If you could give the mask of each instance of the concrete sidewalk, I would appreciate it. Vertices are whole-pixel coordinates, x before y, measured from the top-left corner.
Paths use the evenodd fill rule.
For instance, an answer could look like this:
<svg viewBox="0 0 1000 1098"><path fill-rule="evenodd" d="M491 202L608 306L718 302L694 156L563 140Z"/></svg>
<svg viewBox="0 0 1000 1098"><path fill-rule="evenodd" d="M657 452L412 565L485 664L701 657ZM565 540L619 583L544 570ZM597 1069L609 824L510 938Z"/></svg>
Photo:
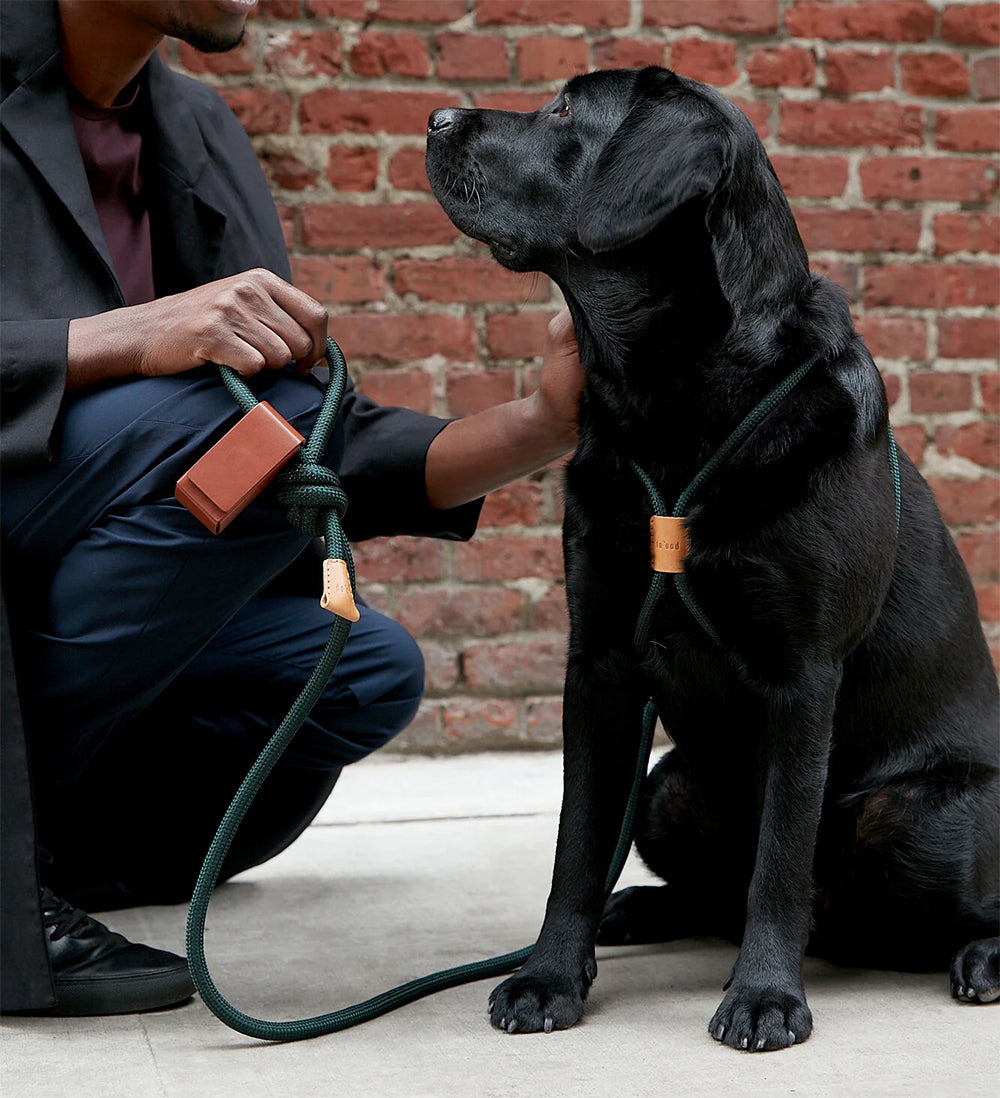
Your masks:
<svg viewBox="0 0 1000 1098"><path fill-rule="evenodd" d="M223 1027L197 999L182 1008L146 1015L97 1019L4 1019L1 1093L6 1098L291 1098L336 1094L341 1098L556 1098L751 1095L927 1096L996 1094L1000 1079L1000 1008L960 1006L949 999L946 976L874 973L807 961L807 989L816 1024L812 1040L784 1052L750 1055L718 1046L706 1032L736 951L725 943L695 939L666 945L598 950L600 972L583 1021L572 1030L546 1035L503 1035L490 1028L484 1006L493 980L446 991L355 1029L305 1042L275 1046L247 1039ZM257 1016L286 1019L328 1012L425 973L526 945L538 932L548 889L560 792L560 759L552 753L431 759L380 757L348 769L321 817L290 850L218 891L209 916L208 953L216 983L236 1005ZM108 914L106 922L134 939L183 952L185 907L138 909ZM623 884L649 879L640 865L627 866Z"/></svg>

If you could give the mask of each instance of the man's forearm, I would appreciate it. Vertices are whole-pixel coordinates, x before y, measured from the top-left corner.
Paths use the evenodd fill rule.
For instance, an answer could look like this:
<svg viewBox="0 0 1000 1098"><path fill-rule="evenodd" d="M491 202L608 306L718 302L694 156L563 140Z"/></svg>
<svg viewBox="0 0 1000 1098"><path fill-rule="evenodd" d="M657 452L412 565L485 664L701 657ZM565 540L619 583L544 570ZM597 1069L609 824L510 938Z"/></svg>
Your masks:
<svg viewBox="0 0 1000 1098"><path fill-rule="evenodd" d="M434 508L449 509L470 501L539 469L575 447L575 435L562 424L553 422L537 393L529 397L496 406L449 424L436 436L427 452L425 478L428 500Z"/></svg>

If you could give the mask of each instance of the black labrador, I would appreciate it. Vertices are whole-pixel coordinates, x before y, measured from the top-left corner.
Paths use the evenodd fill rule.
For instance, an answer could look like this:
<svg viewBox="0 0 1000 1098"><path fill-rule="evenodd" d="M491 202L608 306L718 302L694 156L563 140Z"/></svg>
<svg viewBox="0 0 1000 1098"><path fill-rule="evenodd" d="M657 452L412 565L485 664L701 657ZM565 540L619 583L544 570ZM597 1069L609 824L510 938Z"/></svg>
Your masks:
<svg viewBox="0 0 1000 1098"><path fill-rule="evenodd" d="M660 68L598 72L572 79L550 104L533 113L451 109L435 111L429 122L427 169L435 194L455 224L513 271L544 271L560 285L571 310L587 380L580 408L580 443L567 471L564 546L571 631L564 703L565 784L551 895L533 956L491 998L492 1025L510 1032L559 1029L577 1022L596 969L594 946L721 933L743 943L709 1032L726 1045L755 1051L804 1042L813 1028L800 971L805 947L844 963L909 969L951 966L952 995L967 1003L998 997L998 692L968 576L923 478L900 452L902 510L898 533L884 386L837 287L811 273L795 222L763 147L747 118L713 89ZM637 656L631 640L650 580L648 507L635 462L671 503L750 410L805 361L817 363L693 497L684 579L717 639L698 623L671 583L658 604L647 649ZM676 746L653 768L644 788L635 844L664 886L623 890L606 903L603 889L635 766L643 705L651 696Z"/></svg>

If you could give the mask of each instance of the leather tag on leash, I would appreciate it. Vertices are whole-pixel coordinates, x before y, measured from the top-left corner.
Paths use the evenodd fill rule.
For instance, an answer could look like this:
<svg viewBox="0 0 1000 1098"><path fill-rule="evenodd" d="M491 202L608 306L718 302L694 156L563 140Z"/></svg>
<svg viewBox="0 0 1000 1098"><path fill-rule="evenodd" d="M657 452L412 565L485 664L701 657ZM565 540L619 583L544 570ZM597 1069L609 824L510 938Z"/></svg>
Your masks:
<svg viewBox="0 0 1000 1098"><path fill-rule="evenodd" d="M176 486L175 497L214 534L220 533L270 484L283 467L297 452L306 439L266 402L261 402L250 411L181 477Z"/></svg>
<svg viewBox="0 0 1000 1098"><path fill-rule="evenodd" d="M682 573L684 569L684 560L689 550L689 539L684 517L652 515L650 519L650 541L652 569L657 572L668 573Z"/></svg>
<svg viewBox="0 0 1000 1098"><path fill-rule="evenodd" d="M321 600L321 607L352 622L359 621L360 614L355 603L347 564L342 558L323 560L323 594Z"/></svg>

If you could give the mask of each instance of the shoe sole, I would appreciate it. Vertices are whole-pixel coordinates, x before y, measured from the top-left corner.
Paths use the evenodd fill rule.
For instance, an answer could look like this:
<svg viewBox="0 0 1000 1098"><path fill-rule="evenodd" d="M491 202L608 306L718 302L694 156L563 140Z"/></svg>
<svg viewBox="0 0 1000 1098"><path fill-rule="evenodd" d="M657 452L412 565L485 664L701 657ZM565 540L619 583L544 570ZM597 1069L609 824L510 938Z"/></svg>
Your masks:
<svg viewBox="0 0 1000 1098"><path fill-rule="evenodd" d="M111 977L80 979L63 978L55 980L56 1005L36 1013L58 1016L88 1016L137 1013L175 1005L190 999L195 991L189 972L184 968L174 972L145 976Z"/></svg>

